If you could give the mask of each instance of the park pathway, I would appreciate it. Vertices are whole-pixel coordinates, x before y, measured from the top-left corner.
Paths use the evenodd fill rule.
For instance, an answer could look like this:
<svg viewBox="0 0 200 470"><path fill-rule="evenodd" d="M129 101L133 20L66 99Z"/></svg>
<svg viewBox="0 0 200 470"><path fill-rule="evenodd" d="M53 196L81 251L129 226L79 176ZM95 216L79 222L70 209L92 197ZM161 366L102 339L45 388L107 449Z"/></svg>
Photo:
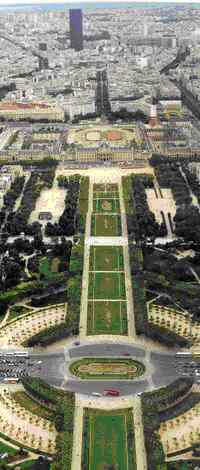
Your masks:
<svg viewBox="0 0 200 470"><path fill-rule="evenodd" d="M87 318L88 296L89 272L89 268L90 246L90 241L91 221L91 217L93 209L93 183L90 177L89 189L88 200L88 210L86 218L85 238L84 243L84 260L82 280L81 308L80 313L80 324L79 328L80 332L80 338L84 338L87 333Z"/></svg>
<svg viewBox="0 0 200 470"><path fill-rule="evenodd" d="M134 396L133 399L133 416L134 426L135 440L136 462L137 466L137 470L147 470L147 460L145 444L144 436L143 419L142 412L141 397L139 396Z"/></svg>
<svg viewBox="0 0 200 470"><path fill-rule="evenodd" d="M129 248L128 241L128 236L127 223L125 207L123 195L122 182L120 177L119 186L119 191L120 205L121 213L122 233L122 237L124 242L123 245L124 267L125 277L126 294L127 302L127 306L128 328L128 333L129 337L135 337L136 335L135 324L133 299L132 284L130 266Z"/></svg>
<svg viewBox="0 0 200 470"><path fill-rule="evenodd" d="M75 404L74 419L74 426L73 439L72 460L71 470L80 470L81 468L82 451L83 431L83 418L84 408L80 398L80 394L76 394Z"/></svg>

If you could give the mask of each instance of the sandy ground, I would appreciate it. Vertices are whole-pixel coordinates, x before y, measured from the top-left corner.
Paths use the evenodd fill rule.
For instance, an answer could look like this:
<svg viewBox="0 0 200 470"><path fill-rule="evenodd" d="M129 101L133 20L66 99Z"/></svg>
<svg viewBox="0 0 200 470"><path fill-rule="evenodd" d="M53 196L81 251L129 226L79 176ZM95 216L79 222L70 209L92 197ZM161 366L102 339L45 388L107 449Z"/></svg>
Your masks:
<svg viewBox="0 0 200 470"><path fill-rule="evenodd" d="M33 223L34 221L38 221L39 213L42 212L51 212L53 217L52 218L50 222L55 223L53 222L58 222L60 216L63 212L65 207L65 202L66 190L58 187L56 182L56 180L51 189L46 189L41 192L41 194L36 203L36 208L31 214L29 221L29 223ZM45 223L46 225L46 221L44 221ZM42 223L42 221L39 222Z"/></svg>
<svg viewBox="0 0 200 470"><path fill-rule="evenodd" d="M162 190L163 198L159 197L160 198L156 198L156 197L154 189L146 189L147 198L150 209L155 215L157 221L160 223L162 222L161 211L163 211L166 215L169 211L171 213L172 219L175 215L176 211L176 206L173 198L172 191L169 189L163 189L162 187Z"/></svg>
<svg viewBox="0 0 200 470"><path fill-rule="evenodd" d="M167 421L160 426L159 435L160 433L162 443L166 452L166 445L168 441L170 447L175 447L175 439L177 439L177 450L186 448L190 446L193 442L195 435L197 436L196 440L198 440L198 436L200 429L200 422L199 418L200 414L200 405L199 403L196 405L187 412L183 413L179 418L179 423L177 418ZM167 428L168 429L164 430L163 426L167 424ZM173 423L175 425L172 427Z"/></svg>
<svg viewBox="0 0 200 470"><path fill-rule="evenodd" d="M115 181L119 181L119 177L134 174L144 174L144 173L153 175L153 170L150 166L143 168L130 168L124 169L126 168L108 167L102 167L86 168L68 169L64 164L60 163L56 171L56 176L61 175L67 175L80 174L84 176L88 176L92 177L93 181L98 182L98 178L105 183L108 182L114 183Z"/></svg>

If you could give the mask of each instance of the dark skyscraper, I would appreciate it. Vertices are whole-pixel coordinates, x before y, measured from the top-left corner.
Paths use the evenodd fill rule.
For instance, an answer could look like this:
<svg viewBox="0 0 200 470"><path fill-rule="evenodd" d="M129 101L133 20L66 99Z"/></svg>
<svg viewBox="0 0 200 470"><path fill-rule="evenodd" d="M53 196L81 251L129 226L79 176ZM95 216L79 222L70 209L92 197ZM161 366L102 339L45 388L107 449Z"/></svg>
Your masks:
<svg viewBox="0 0 200 470"><path fill-rule="evenodd" d="M82 10L80 9L71 9L69 10L70 24L70 45L74 50L79 51L83 49L83 37L82 16Z"/></svg>

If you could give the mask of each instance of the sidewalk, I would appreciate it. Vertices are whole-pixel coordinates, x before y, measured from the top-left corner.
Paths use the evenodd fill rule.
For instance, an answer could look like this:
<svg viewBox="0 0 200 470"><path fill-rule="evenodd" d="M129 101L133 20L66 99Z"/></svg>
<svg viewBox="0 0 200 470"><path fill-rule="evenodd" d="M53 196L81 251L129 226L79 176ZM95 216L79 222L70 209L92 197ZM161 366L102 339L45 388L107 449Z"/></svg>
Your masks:
<svg viewBox="0 0 200 470"><path fill-rule="evenodd" d="M81 468L82 451L83 429L83 417L84 409L82 404L79 398L79 395L76 395L75 407L74 416L74 425L73 442L72 457L72 461L71 470L80 470Z"/></svg>
<svg viewBox="0 0 200 470"><path fill-rule="evenodd" d="M125 241L123 248L124 263L125 281L126 290L127 306L128 328L128 333L129 337L135 338L136 334L135 326L134 309L132 287L132 283L130 267L129 247L128 244L128 234L127 227L126 214L123 196L122 183L120 177L119 188L120 205L121 211L122 233L123 238Z"/></svg>
<svg viewBox="0 0 200 470"><path fill-rule="evenodd" d="M133 399L132 397L133 403L133 419L134 423L135 443L136 458L137 468L139 470L147 470L147 458L145 444L144 438L143 419L142 415L141 398L137 396L136 395Z"/></svg>
<svg viewBox="0 0 200 470"><path fill-rule="evenodd" d="M80 321L80 327L79 325L80 333L80 338L84 338L87 333L87 317L88 297L88 293L89 271L89 263L90 249L90 245L88 241L90 237L91 217L92 212L93 208L93 184L90 177L88 200L88 212L86 218L85 240L84 245L84 262L82 280L82 294L81 298Z"/></svg>

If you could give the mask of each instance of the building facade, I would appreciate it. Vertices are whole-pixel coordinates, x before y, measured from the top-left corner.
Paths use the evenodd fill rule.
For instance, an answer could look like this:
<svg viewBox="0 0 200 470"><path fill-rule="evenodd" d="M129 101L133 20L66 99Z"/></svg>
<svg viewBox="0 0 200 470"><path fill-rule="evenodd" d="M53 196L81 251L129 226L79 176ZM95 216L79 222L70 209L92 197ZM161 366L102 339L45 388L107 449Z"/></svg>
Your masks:
<svg viewBox="0 0 200 470"><path fill-rule="evenodd" d="M70 47L76 51L81 51L83 48L83 27L82 22L83 24L82 17L82 10L80 9L71 9L69 10L70 28Z"/></svg>

